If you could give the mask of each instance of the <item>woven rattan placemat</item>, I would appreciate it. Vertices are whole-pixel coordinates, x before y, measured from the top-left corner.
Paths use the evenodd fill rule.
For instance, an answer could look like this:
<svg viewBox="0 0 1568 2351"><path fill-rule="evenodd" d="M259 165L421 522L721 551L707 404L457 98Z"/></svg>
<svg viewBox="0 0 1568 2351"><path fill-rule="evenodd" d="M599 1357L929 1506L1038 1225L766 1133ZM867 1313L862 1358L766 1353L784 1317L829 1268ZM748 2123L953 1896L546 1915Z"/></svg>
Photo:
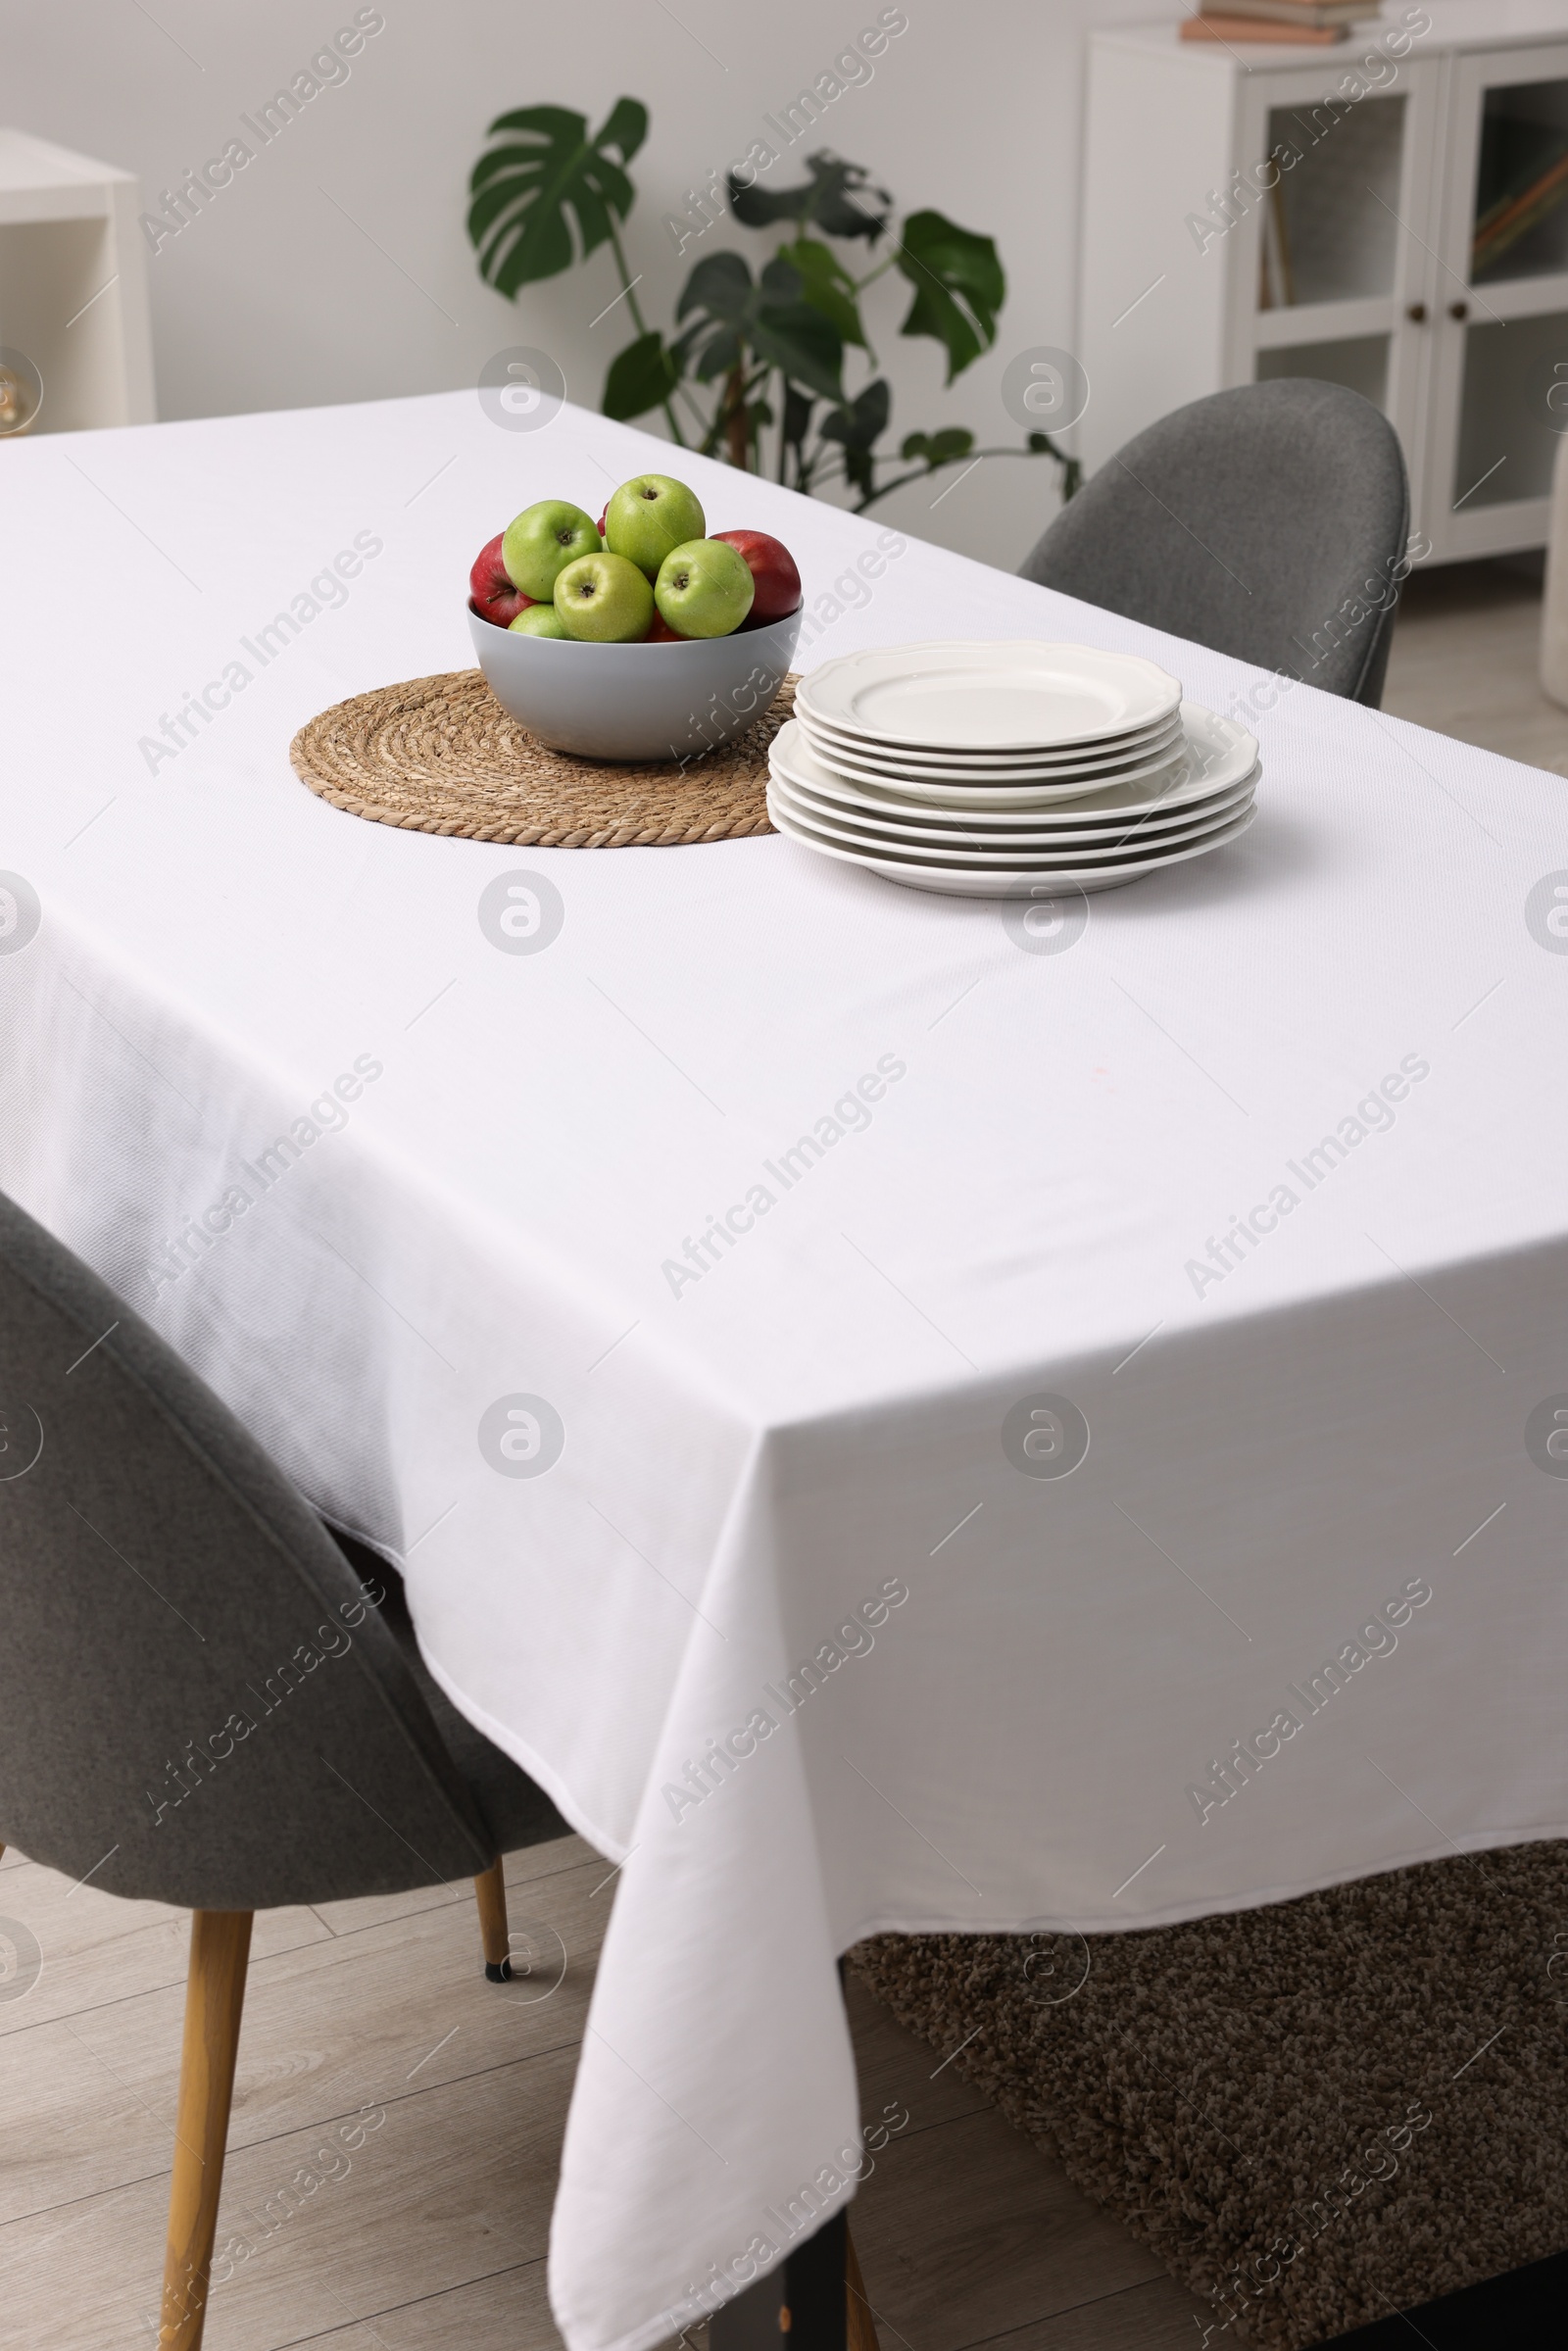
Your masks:
<svg viewBox="0 0 1568 2351"><path fill-rule="evenodd" d="M576 848L693 844L769 832L765 801L768 744L791 713L796 677L788 676L768 710L732 742L690 762L605 763L546 749L506 713L478 669L419 678L361 695L323 711L300 730L290 745L291 764L310 789L345 812L399 828L486 841Z"/></svg>

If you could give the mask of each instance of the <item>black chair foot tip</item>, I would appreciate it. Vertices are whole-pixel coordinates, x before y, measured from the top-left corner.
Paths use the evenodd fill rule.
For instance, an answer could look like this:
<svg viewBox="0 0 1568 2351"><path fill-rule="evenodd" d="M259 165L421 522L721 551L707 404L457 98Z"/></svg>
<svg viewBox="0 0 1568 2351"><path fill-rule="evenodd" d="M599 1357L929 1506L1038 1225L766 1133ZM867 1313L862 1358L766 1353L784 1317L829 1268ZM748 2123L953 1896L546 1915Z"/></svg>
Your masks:
<svg viewBox="0 0 1568 2351"><path fill-rule="evenodd" d="M513 1972L510 1959L498 1963L486 1962L484 1971L487 1981L494 1983L503 1983L513 1980Z"/></svg>

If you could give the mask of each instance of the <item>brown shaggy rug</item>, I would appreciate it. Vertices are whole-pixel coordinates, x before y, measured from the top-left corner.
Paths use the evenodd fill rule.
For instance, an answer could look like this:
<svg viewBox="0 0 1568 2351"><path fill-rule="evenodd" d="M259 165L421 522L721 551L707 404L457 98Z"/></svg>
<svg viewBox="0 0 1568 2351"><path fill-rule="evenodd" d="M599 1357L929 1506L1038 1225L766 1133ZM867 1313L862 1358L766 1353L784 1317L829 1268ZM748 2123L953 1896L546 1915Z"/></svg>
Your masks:
<svg viewBox="0 0 1568 2351"><path fill-rule="evenodd" d="M1214 2302L1214 2339L1296 2351L1568 2247L1568 1844L1551 1841L1418 1866L1272 1906L1147 1932L1094 1936L879 1936L857 1947L850 1963L896 2016L942 2052L975 2036L953 2062L1021 2129L1054 2146L1076 2184L1122 2220L1185 2286Z"/></svg>

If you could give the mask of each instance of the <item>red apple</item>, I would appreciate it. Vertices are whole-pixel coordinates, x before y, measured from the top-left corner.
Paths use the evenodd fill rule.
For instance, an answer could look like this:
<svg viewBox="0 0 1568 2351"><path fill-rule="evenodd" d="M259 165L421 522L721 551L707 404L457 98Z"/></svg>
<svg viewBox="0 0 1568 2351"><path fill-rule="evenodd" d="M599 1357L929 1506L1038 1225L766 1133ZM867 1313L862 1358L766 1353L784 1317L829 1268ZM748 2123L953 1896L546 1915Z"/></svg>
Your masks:
<svg viewBox="0 0 1568 2351"><path fill-rule="evenodd" d="M598 519L596 526L603 541L605 535L607 518L608 514L608 502L607 507Z"/></svg>
<svg viewBox="0 0 1568 2351"><path fill-rule="evenodd" d="M752 572L755 586L754 601L743 626L751 629L779 619L798 609L802 601L802 584L797 565L788 549L776 538L755 530L739 529L710 534L736 547Z"/></svg>
<svg viewBox="0 0 1568 2351"><path fill-rule="evenodd" d="M470 570L470 589L473 608L483 617L504 628L534 601L515 587L502 561L503 534L498 534L481 551Z"/></svg>
<svg viewBox="0 0 1568 2351"><path fill-rule="evenodd" d="M642 642L647 643L686 643L691 641L672 629L656 608L653 619Z"/></svg>

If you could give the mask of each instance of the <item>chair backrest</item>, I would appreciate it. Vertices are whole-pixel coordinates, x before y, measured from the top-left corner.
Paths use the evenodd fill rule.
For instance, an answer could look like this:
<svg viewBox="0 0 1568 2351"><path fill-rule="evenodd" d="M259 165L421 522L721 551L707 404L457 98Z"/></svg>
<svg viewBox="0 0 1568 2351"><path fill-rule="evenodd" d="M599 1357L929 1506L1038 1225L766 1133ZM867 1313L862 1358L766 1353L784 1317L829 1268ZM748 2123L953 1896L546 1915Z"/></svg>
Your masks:
<svg viewBox="0 0 1568 2351"><path fill-rule="evenodd" d="M1383 415L1353 390L1314 379L1285 378L1222 391L1176 410L1123 446L1057 515L1020 568L1021 575L1142 622L1377 708L1381 696L1409 527L1407 479L1398 440Z"/></svg>
<svg viewBox="0 0 1568 2351"><path fill-rule="evenodd" d="M0 1202L0 1840L109 1891L206 1909L249 1909L406 1887L479 1873L495 1858L488 1832L374 1603L325 1529L224 1405L103 1282L12 1202Z"/></svg>

